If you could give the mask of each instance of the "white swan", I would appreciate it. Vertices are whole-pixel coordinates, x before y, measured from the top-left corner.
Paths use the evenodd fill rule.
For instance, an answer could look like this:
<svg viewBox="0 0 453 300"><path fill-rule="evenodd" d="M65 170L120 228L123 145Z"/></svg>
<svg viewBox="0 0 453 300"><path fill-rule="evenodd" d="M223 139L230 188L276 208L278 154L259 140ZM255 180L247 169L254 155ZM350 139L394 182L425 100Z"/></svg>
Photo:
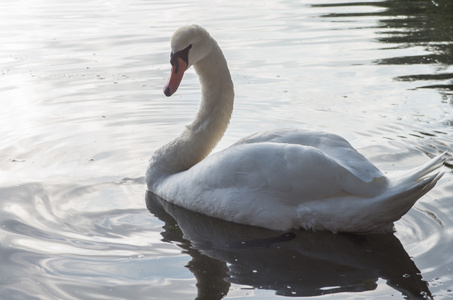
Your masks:
<svg viewBox="0 0 453 300"><path fill-rule="evenodd" d="M213 155L207 156L223 135L228 125L233 108L234 96L233 85L224 55L216 42L205 29L197 25L181 27L174 34L171 41L171 60L172 70L170 79L164 90L167 96L172 95L179 86L185 70L193 65L200 79L202 90L202 101L195 119L179 137L156 151L152 157L146 175L147 189L168 201L194 211L229 221L277 230L287 230L293 228L353 232L359 232L387 230L411 208L416 201L433 187L443 174L435 171L443 165L445 154L440 155L423 165L398 176L386 177L344 139L336 135L319 132L312 132L290 129L277 130L254 134L239 141L230 147Z"/></svg>

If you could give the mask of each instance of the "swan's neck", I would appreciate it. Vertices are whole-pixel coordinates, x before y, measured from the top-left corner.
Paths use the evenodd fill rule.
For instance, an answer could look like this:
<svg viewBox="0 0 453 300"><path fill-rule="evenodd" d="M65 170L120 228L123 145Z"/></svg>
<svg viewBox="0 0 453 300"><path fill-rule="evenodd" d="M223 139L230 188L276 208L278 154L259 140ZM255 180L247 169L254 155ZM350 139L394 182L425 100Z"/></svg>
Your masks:
<svg viewBox="0 0 453 300"><path fill-rule="evenodd" d="M233 85L226 61L222 52L215 41L212 39L212 49L208 55L194 65L195 70L199 77L201 85L202 97L200 107L194 121L189 125L185 129L180 136L168 144L156 151L151 160L148 172L148 176L153 177L161 177L165 174L169 175L186 170L190 168L205 158L217 144L227 129L233 108L234 96ZM154 178L155 181L160 178Z"/></svg>

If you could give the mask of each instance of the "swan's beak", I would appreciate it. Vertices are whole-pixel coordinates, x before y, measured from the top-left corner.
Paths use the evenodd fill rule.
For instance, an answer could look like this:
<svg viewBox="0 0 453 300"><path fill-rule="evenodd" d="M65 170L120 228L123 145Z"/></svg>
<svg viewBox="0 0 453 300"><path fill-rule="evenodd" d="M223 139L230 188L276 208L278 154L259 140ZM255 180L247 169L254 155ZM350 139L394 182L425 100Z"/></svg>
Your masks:
<svg viewBox="0 0 453 300"><path fill-rule="evenodd" d="M178 88L183 77L184 73L187 68L187 64L183 59L179 58L178 57L177 62L177 63L172 66L172 68L170 78L167 84L165 85L164 90L164 94L168 97L170 96L177 91Z"/></svg>

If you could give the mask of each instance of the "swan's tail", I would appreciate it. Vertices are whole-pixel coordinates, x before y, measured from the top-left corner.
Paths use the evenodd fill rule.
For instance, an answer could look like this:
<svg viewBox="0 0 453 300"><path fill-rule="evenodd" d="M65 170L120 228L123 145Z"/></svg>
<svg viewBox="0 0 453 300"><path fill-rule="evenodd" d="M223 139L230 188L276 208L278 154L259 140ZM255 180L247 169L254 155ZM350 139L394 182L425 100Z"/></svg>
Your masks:
<svg viewBox="0 0 453 300"><path fill-rule="evenodd" d="M405 184L412 182L416 183L423 182L427 182L425 181L431 182L430 178L433 177L431 173L439 168L444 164L446 160L446 156L447 152L444 152L426 163L407 172L407 176L402 176L394 183L401 184ZM436 173L441 175L434 181L432 186L428 190L432 188L440 177L442 177L443 173Z"/></svg>
<svg viewBox="0 0 453 300"><path fill-rule="evenodd" d="M444 173L437 170L443 165L446 160L446 152L426 163L420 166L400 174L388 177L388 186L385 192L373 198L368 198L358 197L352 206L351 197L345 197L343 201L336 199L335 203L329 202L325 205L337 205L337 214L332 214L331 210L319 209L316 210L316 218L310 218L312 209L306 205L300 207L299 212L304 223L301 227L308 229L313 228L329 230L335 232L366 232L389 231L393 231L393 223L398 220L406 213L407 213L417 200L433 188ZM329 219L329 222L316 223L319 219L325 220Z"/></svg>
<svg viewBox="0 0 453 300"><path fill-rule="evenodd" d="M414 205L417 200L431 190L435 186L439 179L443 176L444 172L436 171L442 166L446 160L446 151L434 158L430 161L420 166L410 170L398 177L392 178L390 184L391 196L382 199L382 205L387 208L385 212L392 222L396 221L402 217Z"/></svg>

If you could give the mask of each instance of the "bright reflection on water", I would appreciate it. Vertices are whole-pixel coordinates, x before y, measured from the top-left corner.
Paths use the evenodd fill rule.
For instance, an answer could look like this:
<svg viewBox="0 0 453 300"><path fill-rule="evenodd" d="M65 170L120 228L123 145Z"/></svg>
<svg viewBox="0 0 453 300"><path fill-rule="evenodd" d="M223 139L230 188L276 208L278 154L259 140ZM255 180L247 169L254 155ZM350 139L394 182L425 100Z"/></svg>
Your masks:
<svg viewBox="0 0 453 300"><path fill-rule="evenodd" d="M345 137L384 171L412 167L445 150L453 151L453 91L453 6L450 0L386 1L286 1L256 2L238 1L197 3L170 1L24 1L3 2L0 12L0 93L2 101L0 119L0 299L195 299L245 298L272 299L277 295L345 299L429 298L446 299L453 297L453 220L451 164L444 167L445 175L436 187L396 224L396 234L350 235L296 231L288 235L214 220L173 206L145 191L143 175L151 152L176 136L191 119L199 104L199 85L193 71L188 72L178 93L171 98L165 98L161 91L169 72L169 40L175 28L188 23L198 23L207 27L225 51L234 80L237 98L231 125L217 149L222 149L247 134L276 127L294 127L335 132Z"/></svg>

